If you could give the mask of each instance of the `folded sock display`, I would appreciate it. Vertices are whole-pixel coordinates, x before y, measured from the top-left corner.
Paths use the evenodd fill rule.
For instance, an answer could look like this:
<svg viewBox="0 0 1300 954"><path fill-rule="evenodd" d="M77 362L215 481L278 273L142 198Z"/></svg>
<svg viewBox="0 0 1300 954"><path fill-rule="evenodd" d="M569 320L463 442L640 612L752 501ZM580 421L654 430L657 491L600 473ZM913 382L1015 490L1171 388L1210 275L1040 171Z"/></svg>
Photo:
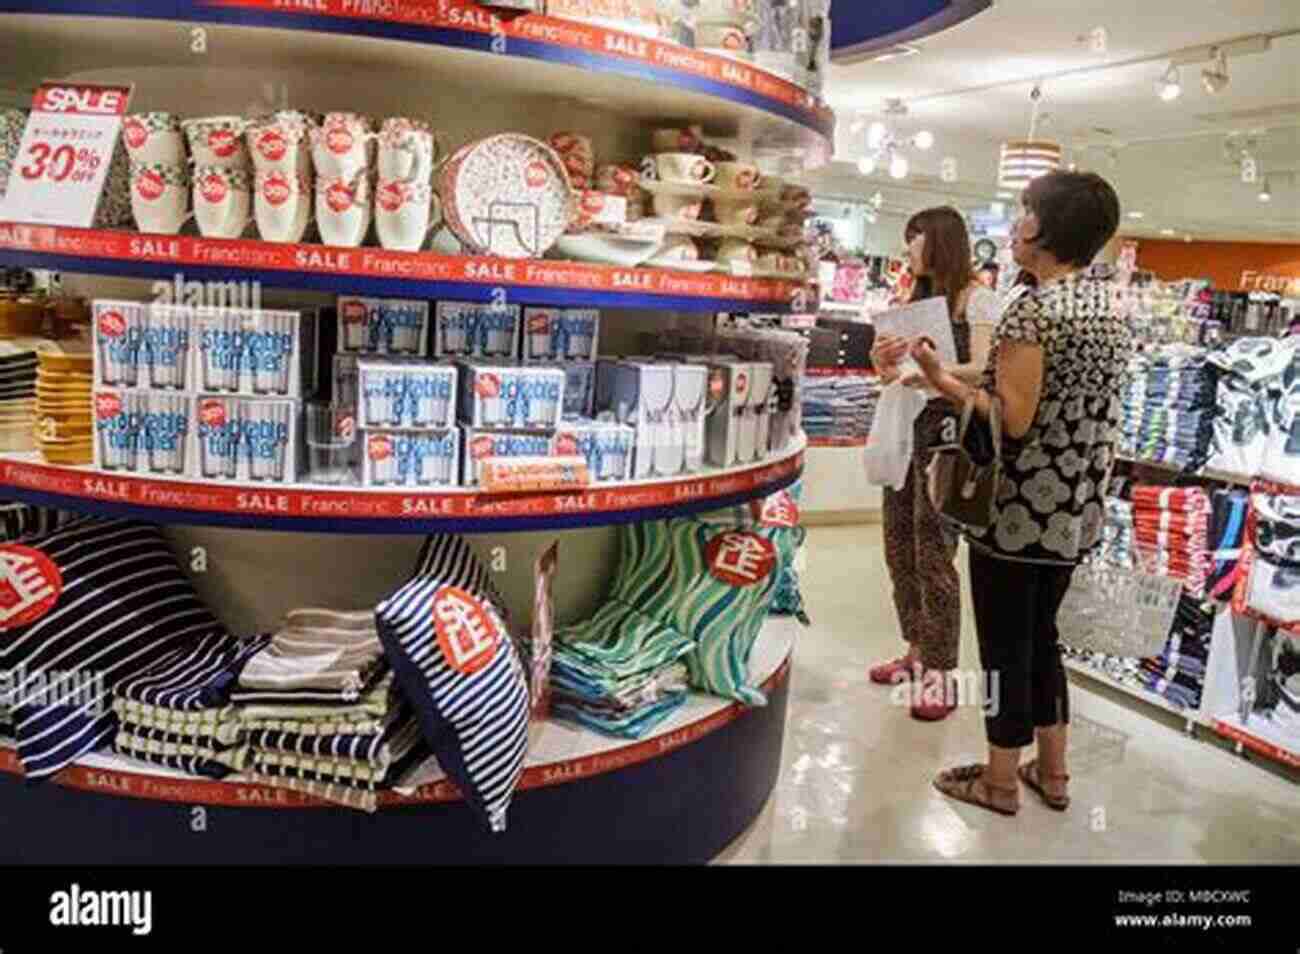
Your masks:
<svg viewBox="0 0 1300 954"><path fill-rule="evenodd" d="M1178 579L1192 596L1203 597L1212 568L1209 550L1211 505L1209 495L1202 488L1180 488L1150 485L1136 485L1131 490L1134 566L1144 572Z"/></svg>

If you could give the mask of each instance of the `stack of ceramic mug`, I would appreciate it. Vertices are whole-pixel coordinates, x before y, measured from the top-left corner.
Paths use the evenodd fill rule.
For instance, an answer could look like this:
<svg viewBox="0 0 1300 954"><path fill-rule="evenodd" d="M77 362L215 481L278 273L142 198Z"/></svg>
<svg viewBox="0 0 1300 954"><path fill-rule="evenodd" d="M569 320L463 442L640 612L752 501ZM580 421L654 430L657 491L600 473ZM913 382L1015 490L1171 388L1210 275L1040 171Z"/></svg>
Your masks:
<svg viewBox="0 0 1300 954"><path fill-rule="evenodd" d="M695 48L721 55L749 61L753 55L751 38L757 29L756 4L772 0L701 0L696 13Z"/></svg>
<svg viewBox="0 0 1300 954"><path fill-rule="evenodd" d="M151 112L128 116L124 122L122 136L130 158L130 188L132 213L138 229L145 233L176 234L189 217L191 180L181 123L178 117L166 112Z"/></svg>
<svg viewBox="0 0 1300 954"><path fill-rule="evenodd" d="M17 158L27 121L27 111L19 109L0 109L0 199L5 195L13 161Z"/></svg>
<svg viewBox="0 0 1300 954"><path fill-rule="evenodd" d="M254 168L253 193L254 217L262 240L274 242L298 242L302 240L311 221L314 202L312 157L309 148L309 133L313 125L311 117L301 112L285 110L263 119L251 122L245 127L245 140Z"/></svg>
<svg viewBox="0 0 1300 954"><path fill-rule="evenodd" d="M192 192L194 214L200 233L207 237L234 238L243 235L252 221L254 176L244 138L249 121L239 116L214 116L188 120L181 123L188 142L193 170Z"/></svg>
<svg viewBox="0 0 1300 954"><path fill-rule="evenodd" d="M345 112L333 112L326 115L322 123L309 130L312 163L315 171L315 212L322 242L327 245L350 247L361 246L371 225L375 145L375 137L370 119L358 114Z"/></svg>
<svg viewBox="0 0 1300 954"><path fill-rule="evenodd" d="M380 243L386 249L413 251L420 249L431 231L442 223L441 205L432 185L433 172L439 161L441 150L438 136L428 123L415 119L395 117L384 121L377 138L377 181L374 209L376 229Z"/></svg>

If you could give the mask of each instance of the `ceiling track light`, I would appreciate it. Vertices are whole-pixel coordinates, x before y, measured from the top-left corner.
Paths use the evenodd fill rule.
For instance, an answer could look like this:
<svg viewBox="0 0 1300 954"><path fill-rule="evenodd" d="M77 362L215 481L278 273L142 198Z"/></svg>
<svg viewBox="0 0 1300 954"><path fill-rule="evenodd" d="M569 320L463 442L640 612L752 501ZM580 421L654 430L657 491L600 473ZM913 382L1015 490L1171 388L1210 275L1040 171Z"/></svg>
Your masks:
<svg viewBox="0 0 1300 954"><path fill-rule="evenodd" d="M1265 178L1263 184L1259 193L1258 198L1261 203L1266 203L1271 202L1273 196L1272 195L1271 186L1268 178Z"/></svg>
<svg viewBox="0 0 1300 954"><path fill-rule="evenodd" d="M1182 87L1179 70L1176 64L1171 62L1165 72L1156 83L1157 94L1162 101L1171 102L1179 98L1182 92Z"/></svg>
<svg viewBox="0 0 1300 954"><path fill-rule="evenodd" d="M1215 47L1212 52L1212 62L1202 70L1201 76L1204 89L1209 94L1213 95L1222 91L1229 85L1230 79L1228 72L1227 57L1223 49Z"/></svg>

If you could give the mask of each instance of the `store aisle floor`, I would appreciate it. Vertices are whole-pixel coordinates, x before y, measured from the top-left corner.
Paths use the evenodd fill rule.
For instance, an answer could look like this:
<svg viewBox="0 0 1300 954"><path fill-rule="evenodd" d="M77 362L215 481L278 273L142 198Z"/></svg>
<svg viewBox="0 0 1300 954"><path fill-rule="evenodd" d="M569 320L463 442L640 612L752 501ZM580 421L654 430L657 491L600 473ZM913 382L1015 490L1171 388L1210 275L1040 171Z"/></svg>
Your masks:
<svg viewBox="0 0 1300 954"><path fill-rule="evenodd" d="M981 709L968 706L938 725L915 722L889 689L869 683L867 667L900 649L878 526L811 529L804 595L814 625L803 630L797 645L781 776L775 793L756 824L718 859L724 863L846 863L905 862L1251 863L1300 861L1300 791L1297 786L1214 745L1186 737L1180 729L1073 683L1072 806L1065 815L1052 812L1025 791L1019 816L1007 818L947 800L929 784L938 768L980 760L984 750ZM966 581L961 666L979 669ZM958 557L965 577L965 548Z"/></svg>

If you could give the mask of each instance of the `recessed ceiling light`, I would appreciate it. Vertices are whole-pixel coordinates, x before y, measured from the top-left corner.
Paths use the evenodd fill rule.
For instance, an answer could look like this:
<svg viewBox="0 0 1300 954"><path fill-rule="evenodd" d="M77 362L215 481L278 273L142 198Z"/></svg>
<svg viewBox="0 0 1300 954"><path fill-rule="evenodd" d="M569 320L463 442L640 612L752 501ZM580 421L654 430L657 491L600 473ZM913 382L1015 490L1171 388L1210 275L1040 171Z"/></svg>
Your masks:
<svg viewBox="0 0 1300 954"><path fill-rule="evenodd" d="M1135 220L1140 220L1145 218L1145 213L1138 211L1131 211L1127 214L1129 218Z"/></svg>
<svg viewBox="0 0 1300 954"><path fill-rule="evenodd" d="M1258 198L1261 203L1269 203L1272 199L1271 187L1268 179L1265 178L1262 188L1258 195Z"/></svg>
<svg viewBox="0 0 1300 954"><path fill-rule="evenodd" d="M1174 229L1165 228L1161 230L1160 234L1164 236L1174 236L1176 233Z"/></svg>
<svg viewBox="0 0 1300 954"><path fill-rule="evenodd" d="M1170 63L1169 67L1156 84L1157 94L1162 101L1172 102L1181 96L1182 88L1178 68L1175 64Z"/></svg>

